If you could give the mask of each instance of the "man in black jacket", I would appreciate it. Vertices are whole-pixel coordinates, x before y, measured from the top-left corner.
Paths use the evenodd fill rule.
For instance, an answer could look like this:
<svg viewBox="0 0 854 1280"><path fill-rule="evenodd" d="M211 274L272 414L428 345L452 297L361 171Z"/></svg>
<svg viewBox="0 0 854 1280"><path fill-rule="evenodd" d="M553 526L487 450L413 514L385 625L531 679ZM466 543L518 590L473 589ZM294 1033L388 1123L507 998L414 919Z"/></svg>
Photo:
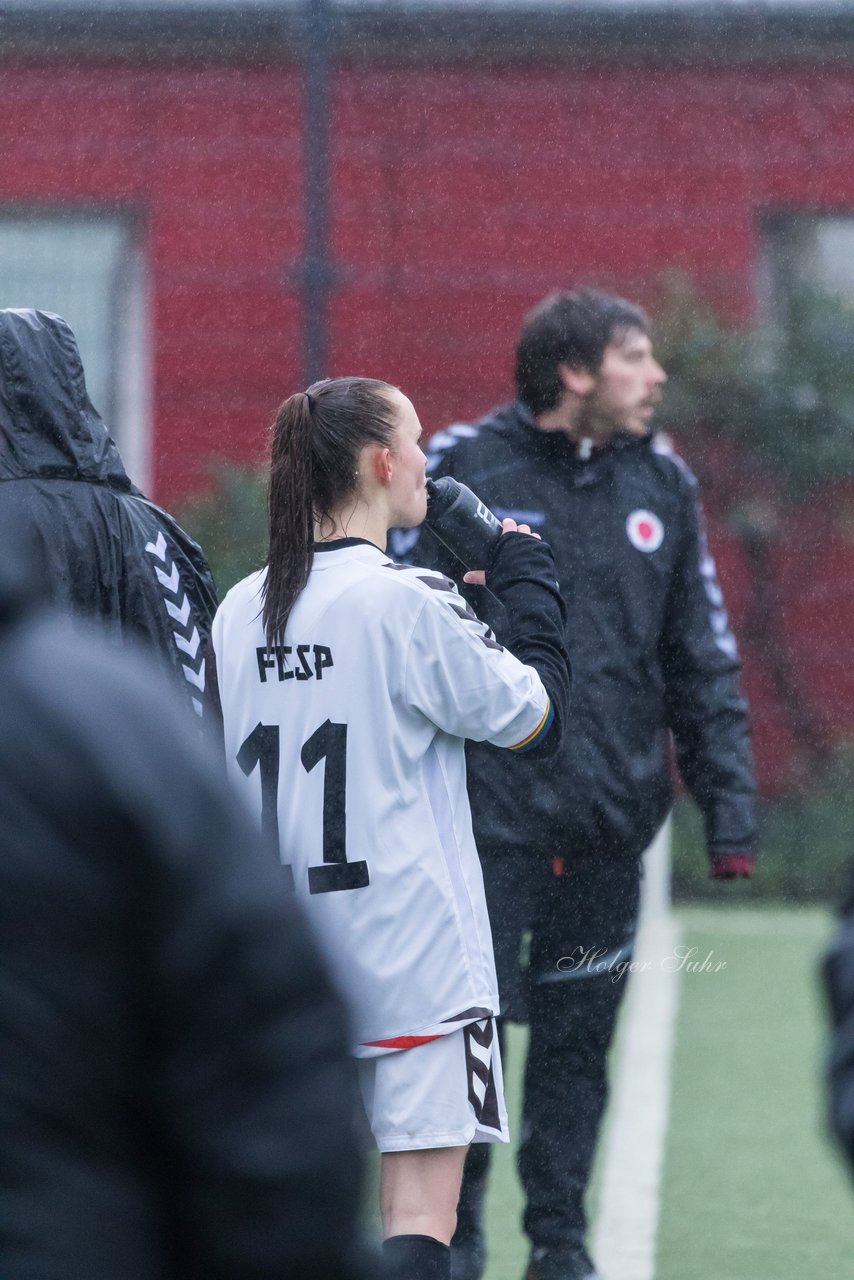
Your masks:
<svg viewBox="0 0 854 1280"><path fill-rule="evenodd" d="M469 750L469 781L476 839L483 861L504 1017L531 1023L519 1169L527 1197L524 1225L531 1241L530 1280L593 1280L596 1274L585 1247L584 1198L606 1096L606 1057L625 980L612 981L614 965L630 960L638 909L640 858L671 807L671 734L683 778L704 815L712 876L726 878L751 874L754 844L754 780L745 705L739 691L737 651L704 535L695 479L665 441L651 434L650 423L666 377L653 356L647 318L637 307L593 290L547 297L526 319L516 353L517 400L475 423L454 425L430 440L428 471L435 479L447 473L468 484L496 514L526 522L550 542L568 609L568 645L574 673L572 703L560 754L539 769L506 770L498 752L472 744ZM479 1213L488 1156L485 1148L469 1156L452 1256L457 1280L476 1280L484 1266ZM461 570L424 530L415 548L398 532L396 553L459 578ZM483 589L470 593L475 609L501 637L501 607ZM530 959L525 975L519 969L520 938L531 929ZM596 967L581 962L588 954L604 962Z"/></svg>
<svg viewBox="0 0 854 1280"><path fill-rule="evenodd" d="M216 605L215 586L202 551L164 511L144 497L128 478L116 447L88 397L78 348L71 330L59 316L30 310L1 310L0 315L0 514L21 534L30 533L40 548L43 574L49 598L59 606L93 618L117 636L134 635L148 644L185 704L201 714L204 679L203 651Z"/></svg>
<svg viewBox="0 0 854 1280"><path fill-rule="evenodd" d="M344 1014L285 886L281 865L264 850L224 792L222 780L148 661L118 653L98 636L32 611L30 570L13 577L8 530L0 570L0 1046L0 1276L8 1280L280 1280L349 1280L366 1275L356 1241L360 1171L356 1125L357 1097Z"/></svg>

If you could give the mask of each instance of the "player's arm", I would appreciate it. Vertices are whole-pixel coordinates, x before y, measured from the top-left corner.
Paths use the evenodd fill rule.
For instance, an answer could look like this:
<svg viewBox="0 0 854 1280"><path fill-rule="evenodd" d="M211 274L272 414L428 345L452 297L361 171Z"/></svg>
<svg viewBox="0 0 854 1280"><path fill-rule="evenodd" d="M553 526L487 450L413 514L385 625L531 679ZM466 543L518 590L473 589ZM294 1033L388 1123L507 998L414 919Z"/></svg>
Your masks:
<svg viewBox="0 0 854 1280"><path fill-rule="evenodd" d="M197 713L201 715L204 684L203 645L208 637L217 602L215 583L199 546L183 532L173 519L140 495L134 495L118 511L123 551L122 589L119 596L122 626L152 647L158 657L177 676L177 686Z"/></svg>
<svg viewBox="0 0 854 1280"><path fill-rule="evenodd" d="M530 536L526 526L520 526L518 532L507 528L514 523L505 519L505 533L497 544L491 564L485 573L485 585L501 602L507 618L506 644L512 655L537 672L547 692L559 728L552 738L548 755L557 750L568 713L571 679L571 665L566 643L566 605L558 583L551 548L536 536Z"/></svg>
<svg viewBox="0 0 854 1280"><path fill-rule="evenodd" d="M755 782L746 703L739 690L740 661L705 536L695 489L684 496L680 548L670 588L660 647L668 720L675 741L679 768L687 787L704 816L712 877L723 878L751 874L756 838L754 811Z"/></svg>
<svg viewBox="0 0 854 1280"><path fill-rule="evenodd" d="M512 617L510 636L513 647L501 645L487 626L477 618L450 580L429 574L434 586L415 627L406 662L406 691L408 700L445 732L522 752L554 753L558 749L567 717L570 681L569 660L565 645L565 610L555 578L553 558L549 546L525 534L509 533L500 539L487 575L488 586L503 598Z"/></svg>

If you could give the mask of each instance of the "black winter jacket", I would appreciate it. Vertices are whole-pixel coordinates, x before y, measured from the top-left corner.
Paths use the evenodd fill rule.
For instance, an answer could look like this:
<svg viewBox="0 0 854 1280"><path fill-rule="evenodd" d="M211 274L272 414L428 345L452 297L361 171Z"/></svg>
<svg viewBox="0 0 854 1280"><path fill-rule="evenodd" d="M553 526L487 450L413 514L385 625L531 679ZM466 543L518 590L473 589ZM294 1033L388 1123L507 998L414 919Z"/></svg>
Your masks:
<svg viewBox="0 0 854 1280"><path fill-rule="evenodd" d="M709 855L754 851L754 777L745 702L738 691L739 660L704 535L695 478L661 438L618 438L585 461L563 433L541 431L521 404L509 404L476 423L452 426L430 439L428 471L434 477L448 474L469 485L496 514L527 522L550 543L568 610L568 647L573 669L572 699L560 753L548 762L506 761L491 747L469 744L468 762L475 835L482 854L497 848L620 858L639 856L661 823L671 803L670 737L672 733L683 778L704 815ZM462 571L424 525L419 538L398 530L391 547L398 555L460 578ZM501 638L504 628L499 604L485 589L465 589L473 606Z"/></svg>
<svg viewBox="0 0 854 1280"><path fill-rule="evenodd" d="M208 759L150 663L118 653L86 628L26 614L21 582L16 593L0 582L0 1185L0 1275L6 1280L330 1280L362 1274L356 1247L360 1169L355 1090L345 1019L275 860L262 851L246 821L227 798L219 769ZM8 577L8 534L0 574Z"/></svg>
<svg viewBox="0 0 854 1280"><path fill-rule="evenodd" d="M203 649L216 605L215 587L203 553L168 514L146 498L130 483L115 445L87 395L80 356L73 334L61 318L38 311L0 311L0 516L40 547L47 596L56 604L99 621L118 636L132 634L148 642L186 700L200 705L204 680Z"/></svg>

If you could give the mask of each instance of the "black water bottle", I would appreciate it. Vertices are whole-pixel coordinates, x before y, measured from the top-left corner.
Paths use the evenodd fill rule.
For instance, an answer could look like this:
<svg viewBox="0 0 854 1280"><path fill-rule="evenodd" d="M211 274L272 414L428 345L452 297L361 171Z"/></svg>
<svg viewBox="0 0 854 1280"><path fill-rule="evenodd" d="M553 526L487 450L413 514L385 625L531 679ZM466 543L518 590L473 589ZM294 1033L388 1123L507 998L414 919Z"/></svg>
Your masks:
<svg viewBox="0 0 854 1280"><path fill-rule="evenodd" d="M483 569L489 564L495 545L503 532L501 523L489 508L465 485L450 477L442 477L437 481L427 480L428 505L425 522L435 535L467 569Z"/></svg>

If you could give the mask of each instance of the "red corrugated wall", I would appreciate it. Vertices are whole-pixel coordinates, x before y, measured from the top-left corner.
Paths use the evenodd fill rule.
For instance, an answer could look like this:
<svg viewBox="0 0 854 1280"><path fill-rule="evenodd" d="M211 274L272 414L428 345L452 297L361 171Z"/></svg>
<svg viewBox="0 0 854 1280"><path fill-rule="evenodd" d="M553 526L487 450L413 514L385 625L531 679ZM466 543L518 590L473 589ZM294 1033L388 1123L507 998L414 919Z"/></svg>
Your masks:
<svg viewBox="0 0 854 1280"><path fill-rule="evenodd" d="M854 69L652 69L493 66L416 68L370 66L339 68L334 78L332 142L332 248L342 276L330 309L330 373L370 373L398 383L412 396L429 431L453 418L473 416L509 394L513 348L520 316L551 287L596 281L654 306L662 270L681 267L732 315L747 318L751 311L758 214L779 207L854 211ZM302 246L301 92L295 67L27 66L0 70L0 202L118 204L137 211L148 251L154 322L155 494L172 503L197 481L210 454L261 458L271 410L300 381L300 308L293 277ZM828 523L821 540L804 537L807 519L783 538L780 573L787 594L786 629L796 666L836 736L854 733L854 685L846 655L854 624L853 543ZM763 776L772 789L788 777L791 753L783 716L762 672L747 662ZM712 540L737 625L750 587L738 544L712 509ZM701 440L680 440L688 461L703 461Z"/></svg>

